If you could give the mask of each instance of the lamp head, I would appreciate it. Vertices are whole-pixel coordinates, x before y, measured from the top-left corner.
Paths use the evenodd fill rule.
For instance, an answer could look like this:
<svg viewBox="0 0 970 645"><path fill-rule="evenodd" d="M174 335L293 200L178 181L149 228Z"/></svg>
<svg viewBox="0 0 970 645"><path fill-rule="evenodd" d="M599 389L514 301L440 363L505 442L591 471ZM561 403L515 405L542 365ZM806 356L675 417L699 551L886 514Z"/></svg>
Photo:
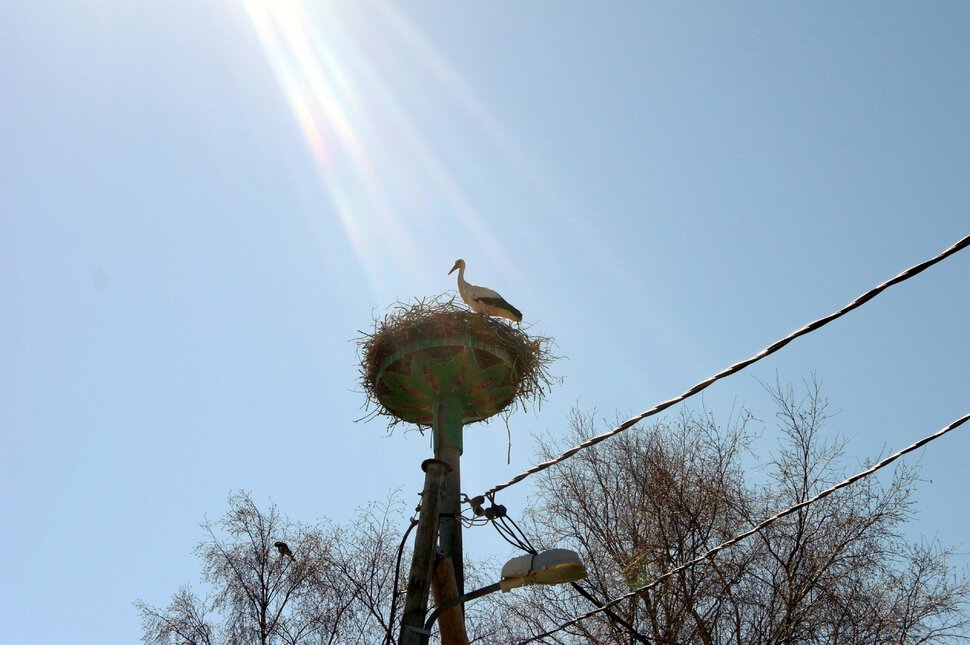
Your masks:
<svg viewBox="0 0 970 645"><path fill-rule="evenodd" d="M550 549L535 555L519 556L508 561L502 569L502 579L500 583L503 592L518 587L533 584L559 584L576 581L585 578L587 574L585 566L577 553L571 550L563 549Z"/></svg>

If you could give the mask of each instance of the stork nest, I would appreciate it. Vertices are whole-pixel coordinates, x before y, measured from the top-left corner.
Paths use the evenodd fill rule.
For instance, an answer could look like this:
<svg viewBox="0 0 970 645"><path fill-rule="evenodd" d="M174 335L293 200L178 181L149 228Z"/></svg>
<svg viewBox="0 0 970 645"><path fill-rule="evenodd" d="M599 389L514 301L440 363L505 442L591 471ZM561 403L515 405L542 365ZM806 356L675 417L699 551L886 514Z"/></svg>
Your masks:
<svg viewBox="0 0 970 645"><path fill-rule="evenodd" d="M357 339L361 363L360 382L367 398L365 408L371 412L363 418L374 416L387 416L390 429L402 421L397 415L383 405L378 396L378 377L383 362L394 353L416 341L432 338L472 338L502 351L508 356L515 374L515 390L510 402L499 411L508 415L517 404L525 411L528 403L538 407L556 382L561 380L550 375L549 366L557 357L551 353L552 339L542 336L531 336L519 327L499 319L472 312L457 304L453 294L443 294L425 299L417 299L413 304L397 303L381 318L375 318L373 333L360 332L364 335Z"/></svg>

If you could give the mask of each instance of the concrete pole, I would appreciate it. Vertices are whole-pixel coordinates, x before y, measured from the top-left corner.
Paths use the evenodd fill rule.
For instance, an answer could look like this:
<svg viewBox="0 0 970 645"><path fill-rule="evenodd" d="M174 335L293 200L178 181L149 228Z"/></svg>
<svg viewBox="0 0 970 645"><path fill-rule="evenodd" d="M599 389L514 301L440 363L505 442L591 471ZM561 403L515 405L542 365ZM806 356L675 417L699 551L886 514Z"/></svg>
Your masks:
<svg viewBox="0 0 970 645"><path fill-rule="evenodd" d="M399 642L400 645L420 645L424 629L435 549L435 539L438 528L442 484L449 468L445 462L435 459L427 459L421 465L426 474L408 584Z"/></svg>
<svg viewBox="0 0 970 645"><path fill-rule="evenodd" d="M464 595L463 551L460 514L461 510L460 495L461 491L460 458L462 451L462 439L463 427L462 418L463 408L460 401L448 401L437 404L433 418L433 430L435 442L435 458L447 464L450 468L443 485L439 527L439 549L443 557L452 559L458 595Z"/></svg>

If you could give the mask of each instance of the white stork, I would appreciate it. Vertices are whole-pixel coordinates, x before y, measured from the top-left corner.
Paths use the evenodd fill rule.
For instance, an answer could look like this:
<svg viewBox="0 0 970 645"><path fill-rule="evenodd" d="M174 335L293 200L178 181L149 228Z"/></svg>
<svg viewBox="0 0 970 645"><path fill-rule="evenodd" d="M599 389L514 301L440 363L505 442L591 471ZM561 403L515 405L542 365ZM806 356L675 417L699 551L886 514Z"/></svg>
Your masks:
<svg viewBox="0 0 970 645"><path fill-rule="evenodd" d="M474 312L506 318L515 322L522 322L522 313L508 302L498 293L490 289L469 283L464 278L465 263L464 259L457 259L449 275L457 269L458 273L457 280L458 290L463 300Z"/></svg>

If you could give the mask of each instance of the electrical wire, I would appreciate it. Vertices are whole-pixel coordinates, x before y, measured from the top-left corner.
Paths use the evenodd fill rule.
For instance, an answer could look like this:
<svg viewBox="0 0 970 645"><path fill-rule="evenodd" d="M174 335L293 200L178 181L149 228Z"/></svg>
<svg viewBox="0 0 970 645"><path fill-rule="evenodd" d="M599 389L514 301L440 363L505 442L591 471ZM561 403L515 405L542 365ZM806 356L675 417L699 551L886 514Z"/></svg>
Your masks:
<svg viewBox="0 0 970 645"><path fill-rule="evenodd" d="M635 596L650 590L672 576L717 555L720 551L736 544L762 530L778 520L812 504L845 487L878 471L904 455L915 450L944 435L970 420L970 412L934 433L889 456L870 467L822 491L813 497L787 508L764 520L752 528L714 547L705 553L666 572L653 581L605 603L600 607L560 624L553 629L519 642L520 645L536 641L562 630Z"/></svg>
<svg viewBox="0 0 970 645"><path fill-rule="evenodd" d="M500 536L511 545L516 548L532 555L536 555L538 551L525 533L508 514L505 506L495 504L494 499L489 498L490 506L487 510L482 507L485 498L479 498L472 500L465 496L465 502L473 505L474 512L486 522L490 522Z"/></svg>
<svg viewBox="0 0 970 645"><path fill-rule="evenodd" d="M534 545L522 529L516 524L512 518L506 515L505 517L501 518L503 525L507 531L516 536L516 539L524 546L523 550L534 554L538 552ZM512 528L508 528L510 524Z"/></svg>
<svg viewBox="0 0 970 645"><path fill-rule="evenodd" d="M477 526L482 526L488 523L490 521L486 518L482 517L468 517L462 513L459 518L464 528L471 528Z"/></svg>
<svg viewBox="0 0 970 645"><path fill-rule="evenodd" d="M409 535L418 522L416 518L412 517L410 525L406 530L399 545L396 560L395 571L390 610L387 632L383 641L384 645L388 645L391 641L394 628L394 623L396 616L396 608L398 593L398 588L400 576L401 564L404 548Z"/></svg>
<svg viewBox="0 0 970 645"><path fill-rule="evenodd" d="M501 537L513 546L523 551L535 556L538 552L525 536L519 536L509 526L504 520L506 518L496 518L493 522L494 527Z"/></svg>
<svg viewBox="0 0 970 645"><path fill-rule="evenodd" d="M739 362L698 383L678 396L663 402L625 421L607 432L591 438L577 445L558 456L540 463L517 475L505 483L497 485L483 495L491 498L496 493L567 459L582 450L597 444L628 429L648 417L656 414L700 392L718 380L734 374L779 350L795 339L812 332L862 305L890 287L906 280L970 245L970 234L934 257L911 267L863 294L839 310L809 323L767 347L749 358Z"/></svg>

